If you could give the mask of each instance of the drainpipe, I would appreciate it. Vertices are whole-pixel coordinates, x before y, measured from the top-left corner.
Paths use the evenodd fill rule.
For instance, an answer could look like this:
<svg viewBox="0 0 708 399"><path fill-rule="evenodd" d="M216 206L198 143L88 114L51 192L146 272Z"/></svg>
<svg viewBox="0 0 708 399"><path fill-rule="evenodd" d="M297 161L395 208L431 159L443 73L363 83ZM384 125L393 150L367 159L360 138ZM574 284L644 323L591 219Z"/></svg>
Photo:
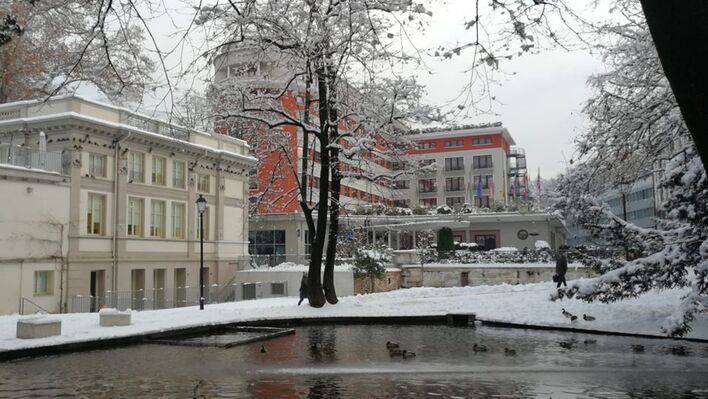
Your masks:
<svg viewBox="0 0 708 399"><path fill-rule="evenodd" d="M120 139L116 139L113 141L114 147L114 172L113 195L114 210L113 217L112 251L112 281L111 288L114 294L117 290L118 246L118 242L117 240L118 230L119 193L118 186L120 156L120 144L129 138L133 133L129 131L127 135Z"/></svg>

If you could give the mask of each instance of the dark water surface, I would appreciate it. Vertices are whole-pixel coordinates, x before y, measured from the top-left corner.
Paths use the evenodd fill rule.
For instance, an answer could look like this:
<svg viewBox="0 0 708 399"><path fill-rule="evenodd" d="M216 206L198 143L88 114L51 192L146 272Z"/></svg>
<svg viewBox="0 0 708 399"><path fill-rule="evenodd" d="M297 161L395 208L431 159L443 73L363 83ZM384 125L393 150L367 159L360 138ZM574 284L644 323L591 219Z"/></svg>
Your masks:
<svg viewBox="0 0 708 399"><path fill-rule="evenodd" d="M708 398L708 344L697 343L484 327L458 328L442 326L315 326L298 328L296 334L266 341L267 354L260 353L261 342L226 349L209 347L189 347L148 344L0 363L0 397L19 398L67 397L104 398L133 398L156 397L172 398L215 397L250 398L522 398L530 397L551 398L642 398L659 397ZM386 341L394 341L418 355L412 359L391 358L385 347ZM485 353L474 353L473 343L485 344L490 350ZM644 352L635 354L631 345L644 345ZM516 356L504 355L505 346L516 350Z"/></svg>

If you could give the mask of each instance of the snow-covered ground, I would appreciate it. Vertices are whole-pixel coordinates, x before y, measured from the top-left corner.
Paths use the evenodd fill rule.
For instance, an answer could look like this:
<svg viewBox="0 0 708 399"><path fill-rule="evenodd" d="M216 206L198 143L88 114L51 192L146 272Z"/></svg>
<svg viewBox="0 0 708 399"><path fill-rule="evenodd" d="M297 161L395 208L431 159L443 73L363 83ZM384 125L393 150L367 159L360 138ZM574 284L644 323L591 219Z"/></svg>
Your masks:
<svg viewBox="0 0 708 399"><path fill-rule="evenodd" d="M195 307L150 311L132 312L132 325L123 327L99 327L98 313L52 315L47 317L62 319L62 335L43 339L23 340L15 338L17 320L23 316L0 316L0 351L96 340L198 326L246 321L285 319L301 319L326 317L379 316L410 316L443 315L449 313L475 313L481 319L536 325L569 327L616 332L662 335L659 325L678 305L684 290L653 292L636 299L610 304L586 303L575 300L552 302L548 300L550 293L555 289L551 282L525 285L508 285L444 288L414 288L374 294L342 297L337 305L330 305L317 309L304 305L298 307L296 297L266 299L211 305L202 311ZM702 314L687 337L708 339L708 317ZM562 307L580 318L573 323L561 314ZM597 317L596 321L582 321L583 313Z"/></svg>

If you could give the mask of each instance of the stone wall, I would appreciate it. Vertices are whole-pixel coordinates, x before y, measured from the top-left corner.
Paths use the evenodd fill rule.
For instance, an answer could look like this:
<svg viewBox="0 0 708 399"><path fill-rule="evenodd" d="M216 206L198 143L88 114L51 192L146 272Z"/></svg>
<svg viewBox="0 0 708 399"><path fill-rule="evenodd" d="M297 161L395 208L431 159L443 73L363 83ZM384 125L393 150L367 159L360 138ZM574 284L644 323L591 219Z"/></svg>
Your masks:
<svg viewBox="0 0 708 399"><path fill-rule="evenodd" d="M400 270L395 271L387 271L382 279L374 279L374 286L372 290L372 279L368 277L354 277L354 294L361 294L375 292L385 292L395 290L401 288L402 279Z"/></svg>
<svg viewBox="0 0 708 399"><path fill-rule="evenodd" d="M495 267L488 265L484 267L472 267L475 265L464 265L469 267L450 268L430 267L424 268L422 282L420 278L420 266L406 266L403 273L402 287L424 286L429 287L456 287L466 285L473 286L507 284L525 284L543 282L551 282L555 271L555 266L549 264L549 267L526 267L522 265L518 267ZM593 276L594 272L588 268L571 266L566 276L567 281L580 278ZM467 284L464 283L465 278L464 273L466 273Z"/></svg>

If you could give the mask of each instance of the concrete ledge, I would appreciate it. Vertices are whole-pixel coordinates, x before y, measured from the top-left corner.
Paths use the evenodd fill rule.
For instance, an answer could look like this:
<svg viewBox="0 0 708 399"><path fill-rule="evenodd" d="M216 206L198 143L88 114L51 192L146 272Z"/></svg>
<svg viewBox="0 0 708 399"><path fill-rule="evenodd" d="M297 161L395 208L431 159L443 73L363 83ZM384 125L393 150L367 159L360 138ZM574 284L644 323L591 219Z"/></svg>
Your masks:
<svg viewBox="0 0 708 399"><path fill-rule="evenodd" d="M447 314L446 317L447 321L447 325L452 326L474 326L476 319L476 314L472 313L468 313L464 314Z"/></svg>
<svg viewBox="0 0 708 399"><path fill-rule="evenodd" d="M61 320L57 319L40 317L29 318L18 320L17 325L16 337L22 339L31 339L44 338L54 336L61 335Z"/></svg>
<svg viewBox="0 0 708 399"><path fill-rule="evenodd" d="M131 324L131 311L118 311L114 309L102 309L99 313L99 322L100 326L104 327L121 326L126 326Z"/></svg>

